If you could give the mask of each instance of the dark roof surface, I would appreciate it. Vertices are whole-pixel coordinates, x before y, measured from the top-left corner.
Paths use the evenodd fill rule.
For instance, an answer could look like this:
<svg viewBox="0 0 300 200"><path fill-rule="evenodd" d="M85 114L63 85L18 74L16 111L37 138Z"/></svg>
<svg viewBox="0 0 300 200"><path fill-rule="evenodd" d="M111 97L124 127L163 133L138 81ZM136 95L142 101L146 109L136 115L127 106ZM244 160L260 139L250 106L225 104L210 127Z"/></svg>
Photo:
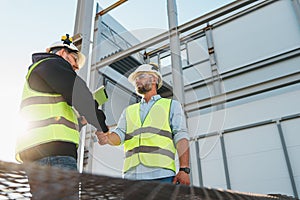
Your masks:
<svg viewBox="0 0 300 200"><path fill-rule="evenodd" d="M234 191L195 187L190 187L182 185L175 185L167 183L163 183L152 181L134 181L104 176L95 175L84 173L79 173L76 171L68 171L55 168L38 166L31 163L23 164L10 163L0 161L0 199L51 199L88 199L92 200L99 199L153 199L161 200L168 199L185 200L189 199L214 200L220 200L231 199L236 200L240 199L247 200L288 199L292 200L292 197L281 195L269 195L246 193Z"/></svg>

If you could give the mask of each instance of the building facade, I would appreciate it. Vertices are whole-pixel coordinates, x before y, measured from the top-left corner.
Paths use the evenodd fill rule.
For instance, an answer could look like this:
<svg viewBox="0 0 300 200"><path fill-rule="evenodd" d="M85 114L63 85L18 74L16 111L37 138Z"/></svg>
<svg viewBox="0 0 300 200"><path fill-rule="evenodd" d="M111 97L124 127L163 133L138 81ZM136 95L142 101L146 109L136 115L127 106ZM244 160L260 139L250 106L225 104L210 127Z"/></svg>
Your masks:
<svg viewBox="0 0 300 200"><path fill-rule="evenodd" d="M299 197L300 190L300 118L300 3L296 0L271 0L245 1L234 2L177 27L175 32L179 35L184 93L184 106L190 138L192 181L193 186L219 188L266 194L279 193ZM158 92L166 98L174 98L172 73L176 73L172 66L170 44L170 31L164 32L145 41L140 42L133 34L128 32L116 21L108 15L95 17L95 23L90 85L93 90L104 84L110 100L102 106L107 116L107 123L113 127L117 124L120 115L124 108L131 104L139 101L139 97L135 94L134 89L127 80L128 75L140 64L151 62L158 63L164 80L164 88ZM120 177L124 158L123 147L99 146L90 129L86 142L86 147L89 153L85 167L86 171L94 173Z"/></svg>

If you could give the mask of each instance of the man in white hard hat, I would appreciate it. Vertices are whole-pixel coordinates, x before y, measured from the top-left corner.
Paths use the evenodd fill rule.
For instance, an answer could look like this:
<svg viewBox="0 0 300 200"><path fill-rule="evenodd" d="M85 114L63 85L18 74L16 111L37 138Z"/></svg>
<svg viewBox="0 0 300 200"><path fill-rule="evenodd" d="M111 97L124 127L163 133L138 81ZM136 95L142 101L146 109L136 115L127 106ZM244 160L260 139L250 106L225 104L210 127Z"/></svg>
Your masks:
<svg viewBox="0 0 300 200"><path fill-rule="evenodd" d="M67 36L62 36L62 37L61 41L56 42L51 45L50 47L46 48L46 52L56 54L62 57L67 61L70 63L74 70L77 70L84 66L85 62L85 57L72 42L73 42L71 36L70 38L68 34L65 35Z"/></svg>
<svg viewBox="0 0 300 200"><path fill-rule="evenodd" d="M188 137L185 119L181 105L178 101L164 98L157 94L157 90L162 86L162 77L156 64L143 64L136 69L127 79L135 86L136 91L142 98L141 102L127 107L123 112L120 118L116 129L109 133L105 133L96 132L100 145L108 144L113 145L117 145L124 144L125 155L125 159L123 168L124 178L136 180L150 180L190 185L189 151ZM176 175L175 160L176 149L179 157L179 164L180 168Z"/></svg>
<svg viewBox="0 0 300 200"><path fill-rule="evenodd" d="M79 69L84 65L85 57L72 42L72 38L68 35L61 37L61 41L55 43L46 49L46 53L36 53L32 55L33 62L29 68L26 78L23 93L20 111L22 116L28 123L28 128L24 134L20 134L16 146L16 160L20 162L33 162L40 165L54 166L65 169L77 170L77 149L79 142L79 133L77 116L73 108L77 110L81 116L85 116L86 121L102 132L108 131L105 121L106 117L102 110L98 109L98 104L93 98L92 94L82 79L74 72Z"/></svg>

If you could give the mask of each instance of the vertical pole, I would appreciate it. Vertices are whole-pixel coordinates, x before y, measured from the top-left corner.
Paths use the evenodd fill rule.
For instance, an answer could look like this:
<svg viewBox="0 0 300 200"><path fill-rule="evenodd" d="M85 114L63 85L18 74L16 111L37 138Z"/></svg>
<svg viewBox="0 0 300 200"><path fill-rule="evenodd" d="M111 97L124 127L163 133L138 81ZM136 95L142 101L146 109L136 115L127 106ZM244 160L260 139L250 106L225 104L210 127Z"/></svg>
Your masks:
<svg viewBox="0 0 300 200"><path fill-rule="evenodd" d="M196 151L197 159L198 172L199 182L200 187L201 187L205 186L203 184L203 177L202 173L201 160L199 145L199 143L198 138L195 142Z"/></svg>
<svg viewBox="0 0 300 200"><path fill-rule="evenodd" d="M101 50L101 45L98 40L98 35L100 35L101 23L102 18L100 15L96 15L94 21L94 22L93 43L91 55L91 66L96 63L98 58L98 54ZM89 149L89 155L93 155L92 156L88 158L88 162L86 166L85 170L91 173L93 172L93 168L94 154L95 143L97 140L95 141L95 135L93 135L93 131L91 127L90 126L89 132L90 136ZM92 70L94 71L90 71L90 80L89 85L91 90L93 91L97 89L96 87L97 85L99 76L101 76L98 70ZM98 13L100 9L100 7L98 3L96 5L96 13ZM103 79L104 81L104 76Z"/></svg>
<svg viewBox="0 0 300 200"><path fill-rule="evenodd" d="M208 24L205 30L206 39L207 43L209 56L211 68L212 78L212 88L213 86L212 92L212 96L219 95L223 93L221 82L221 78L219 74L218 69L215 52L214 47L212 31L212 26L211 26ZM213 108L215 111L220 110L224 108L224 105L222 104L218 105L213 107Z"/></svg>
<svg viewBox="0 0 300 200"><path fill-rule="evenodd" d="M82 38L81 48L81 52L85 55L86 59L86 63L85 63L84 67L79 70L78 74L82 79L86 81L87 85L89 86L90 73L89 56L91 36L91 28L92 23L93 9L94 1L92 0L87 1L83 0L78 0L77 3L77 9L76 14L74 31L73 35L80 34ZM78 168L80 173L82 173L83 169L84 153L87 128L86 126L82 128L80 135L80 140L78 150Z"/></svg>
<svg viewBox="0 0 300 200"><path fill-rule="evenodd" d="M170 44L171 56L172 70L173 86L173 90L174 98L176 99L183 105L185 104L184 93L183 76L181 59L180 44L179 37L177 29L178 24L177 15L177 11L176 4L175 0L168 0L167 3L168 13L168 17L170 36Z"/></svg>
<svg viewBox="0 0 300 200"><path fill-rule="evenodd" d="M179 35L177 28L178 26L177 11L176 0L167 0L168 19L169 27L170 40L171 62L172 67L173 89L173 98L179 101L183 107L184 110L185 102L184 89L183 74L181 58L180 44ZM185 111L185 118L187 118ZM187 124L187 119L186 121L186 126ZM191 163L188 164L191 165Z"/></svg>
<svg viewBox="0 0 300 200"><path fill-rule="evenodd" d="M87 131L86 132L87 126L83 126L85 127L82 127L80 136L80 140L78 150L79 148L78 155L78 169L79 173L82 173L83 171L84 155L85 138L85 134Z"/></svg>
<svg viewBox="0 0 300 200"><path fill-rule="evenodd" d="M188 44L189 43L185 42L186 55L187 65L188 67L190 64L189 52L188 45Z"/></svg>
<svg viewBox="0 0 300 200"><path fill-rule="evenodd" d="M102 18L100 15L96 15L94 20L94 24L93 41L93 46L91 54L91 65L95 64L99 58L98 57L99 54L98 54L101 50L101 43L100 45L101 39L99 42L98 39L98 35L100 35L101 23ZM92 70L94 71L90 71L90 81L89 85L92 90L96 90L98 88L96 88L98 81L98 79L100 75L98 70ZM96 7L96 13L98 13L100 8L99 4L97 2Z"/></svg>
<svg viewBox="0 0 300 200"><path fill-rule="evenodd" d="M91 65L90 67L89 62L89 58L91 39L92 22L93 18L93 9L94 1L92 0L87 0L89 1L83 0L78 0L77 2L76 21L75 19L74 35L79 34L82 36L81 52L86 56L86 62L84 67L80 69L78 73L81 78L87 82L87 85L89 82L89 78Z"/></svg>
<svg viewBox="0 0 300 200"><path fill-rule="evenodd" d="M224 136L223 138L223 133L220 133L220 137L221 147L223 160L224 166L225 176L227 187L227 189L231 189L231 184L229 174L228 164L226 152L225 145Z"/></svg>

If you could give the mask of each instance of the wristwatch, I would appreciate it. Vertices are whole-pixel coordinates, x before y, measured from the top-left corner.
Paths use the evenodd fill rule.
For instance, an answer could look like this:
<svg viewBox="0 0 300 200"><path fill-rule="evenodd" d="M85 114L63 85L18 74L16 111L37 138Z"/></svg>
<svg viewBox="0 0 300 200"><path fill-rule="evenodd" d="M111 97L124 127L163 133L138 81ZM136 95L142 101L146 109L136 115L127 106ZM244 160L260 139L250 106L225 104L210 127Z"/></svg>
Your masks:
<svg viewBox="0 0 300 200"><path fill-rule="evenodd" d="M182 168L180 168L179 171L183 171L188 174L190 174L190 168L186 167Z"/></svg>

